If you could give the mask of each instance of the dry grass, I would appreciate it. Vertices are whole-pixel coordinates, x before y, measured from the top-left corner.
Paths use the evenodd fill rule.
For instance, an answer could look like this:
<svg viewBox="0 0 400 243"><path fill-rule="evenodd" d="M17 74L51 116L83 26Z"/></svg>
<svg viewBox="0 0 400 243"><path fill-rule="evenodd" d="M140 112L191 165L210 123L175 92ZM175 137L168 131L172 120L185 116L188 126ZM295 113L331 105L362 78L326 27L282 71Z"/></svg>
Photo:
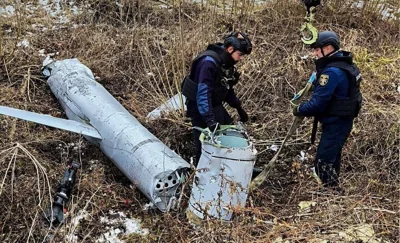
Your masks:
<svg viewBox="0 0 400 243"><path fill-rule="evenodd" d="M210 221L195 230L188 224L183 210L188 205L185 199L180 211L163 214L153 211L142 211L142 206L148 201L97 148L73 134L2 116L0 122L1 176L0 203L3 209L0 213L0 242L41 241L51 233L55 242L62 242L73 231L82 242L93 242L105 228L99 226L99 218L111 209L124 211L131 216L141 219L151 233L145 237L134 235L126 237L126 242L271 242L280 237L291 242L319 242L324 239L334 242L345 242L338 234L352 226L367 223L372 225L378 238L393 242L399 241L399 213L400 183L399 176L400 100L398 91L400 71L400 22L383 20L376 14L379 9L369 1L362 10L349 9L349 1L332 1L317 12L317 28L337 31L342 39L344 49L353 51L364 78L362 89L365 99L364 106L343 152L342 178L345 195L323 195L315 193L317 186L308 169L312 164L312 156L306 161L300 161L297 155L302 150L313 156L317 147L308 144L311 127L310 118L303 124L285 150L275 170L261 188L250 195L247 207L238 211L234 220L229 223ZM257 164L268 162L274 154L267 146L279 143L285 135L292 118L288 101L305 83L313 67L311 60L300 60L308 51L301 43L298 29L305 13L298 1L276 1L255 7L253 1L211 1L201 4L191 4L186 1L119 1L126 7L119 7L113 2L102 0L87 0L78 3L91 4L90 11L78 16L71 16L73 23L55 24L53 19L43 11L26 12L24 3L18 5L16 16L9 18L0 17L1 33L0 104L61 117L65 117L45 82L40 77L40 66L43 59L37 51L44 49L46 53L58 53L57 59L76 57L89 67L108 90L152 132L186 159L193 155L194 147L188 126L181 114L171 114L156 122L145 123L146 114L175 93L190 64L190 60L210 42L219 40L232 29L248 31L254 43L254 51L240 67L243 79L238 86L237 91L251 117L248 127L260 151ZM49 191L54 192L67 163L71 159L82 163L74 195L68 207L69 213L65 225L57 230L49 230L40 217L40 212L49 205ZM317 203L308 213L298 213L298 202L311 200ZM84 208L90 214L76 227L70 219ZM27 47L17 47L17 43L24 39L31 44ZM224 2L237 5L229 9Z"/></svg>

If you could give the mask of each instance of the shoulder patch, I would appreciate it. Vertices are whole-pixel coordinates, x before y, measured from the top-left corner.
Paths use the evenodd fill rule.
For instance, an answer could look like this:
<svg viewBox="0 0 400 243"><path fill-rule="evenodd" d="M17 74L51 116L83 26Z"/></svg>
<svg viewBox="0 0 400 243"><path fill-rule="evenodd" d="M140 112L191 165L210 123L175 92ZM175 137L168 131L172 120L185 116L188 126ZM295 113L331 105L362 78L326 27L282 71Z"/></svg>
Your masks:
<svg viewBox="0 0 400 243"><path fill-rule="evenodd" d="M329 79L329 75L323 74L322 73L319 79L319 84L322 86L324 86L328 83Z"/></svg>

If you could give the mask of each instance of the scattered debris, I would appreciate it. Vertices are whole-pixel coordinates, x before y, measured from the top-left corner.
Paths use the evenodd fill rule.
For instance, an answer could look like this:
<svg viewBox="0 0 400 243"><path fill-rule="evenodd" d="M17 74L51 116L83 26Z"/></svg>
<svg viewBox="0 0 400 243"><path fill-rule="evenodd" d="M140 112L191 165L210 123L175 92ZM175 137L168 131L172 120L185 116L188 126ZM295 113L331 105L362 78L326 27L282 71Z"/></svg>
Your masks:
<svg viewBox="0 0 400 243"><path fill-rule="evenodd" d="M300 206L299 213L301 213L310 212L312 208L316 206L316 202L312 201L302 201L300 202L299 203L299 208Z"/></svg>
<svg viewBox="0 0 400 243"><path fill-rule="evenodd" d="M152 111L147 115L147 118L153 120L161 117L164 112L166 113L169 112L178 110L182 108L182 104L183 103L184 110L186 110L186 106L185 104L186 100L185 96L177 94L171 98L164 103L160 106ZM182 103L181 102L181 97L182 99Z"/></svg>
<svg viewBox="0 0 400 243"><path fill-rule="evenodd" d="M274 243L291 243L289 242L291 241L287 240L284 241L282 237L279 237L275 239L271 242Z"/></svg>
<svg viewBox="0 0 400 243"><path fill-rule="evenodd" d="M44 52L45 54L45 49L42 49L37 52L39 52L39 56L45 56Z"/></svg>
<svg viewBox="0 0 400 243"><path fill-rule="evenodd" d="M322 185L322 181L321 180L317 174L314 166L313 168L312 166L311 170L311 174L314 179L318 181L316 182L321 185Z"/></svg>
<svg viewBox="0 0 400 243"><path fill-rule="evenodd" d="M142 208L143 211L147 211L147 210L156 208L155 204L152 202L148 202L150 203L145 204Z"/></svg>
<svg viewBox="0 0 400 243"><path fill-rule="evenodd" d="M389 243L389 242L376 237L376 235L372 225L370 224L362 224L360 225L355 226L351 226L344 232L339 232L339 236L343 237L346 241L347 242L358 242L379 243Z"/></svg>

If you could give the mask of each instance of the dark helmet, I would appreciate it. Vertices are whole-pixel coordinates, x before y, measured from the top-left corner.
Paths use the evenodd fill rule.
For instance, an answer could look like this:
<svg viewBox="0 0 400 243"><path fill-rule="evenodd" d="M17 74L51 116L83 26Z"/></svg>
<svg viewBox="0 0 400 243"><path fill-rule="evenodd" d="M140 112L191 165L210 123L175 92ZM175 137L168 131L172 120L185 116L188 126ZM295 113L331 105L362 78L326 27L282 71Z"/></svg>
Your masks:
<svg viewBox="0 0 400 243"><path fill-rule="evenodd" d="M252 44L248 36L245 34L241 32L234 32L225 38L224 42L224 46L226 47L233 46L234 50L238 50L243 53L248 55L249 54L251 53L252 49Z"/></svg>
<svg viewBox="0 0 400 243"><path fill-rule="evenodd" d="M332 45L335 49L336 50L340 49L340 43L339 38L336 33L335 33L331 31L324 31L318 33L318 37L316 41L309 46L312 48L321 48L325 46Z"/></svg>

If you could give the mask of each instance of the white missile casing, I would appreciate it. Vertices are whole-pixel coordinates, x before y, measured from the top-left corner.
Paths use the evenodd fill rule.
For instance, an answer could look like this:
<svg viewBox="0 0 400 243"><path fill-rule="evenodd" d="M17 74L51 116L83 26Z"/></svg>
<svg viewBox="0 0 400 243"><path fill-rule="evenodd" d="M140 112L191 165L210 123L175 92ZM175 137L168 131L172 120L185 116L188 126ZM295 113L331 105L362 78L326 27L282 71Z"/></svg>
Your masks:
<svg viewBox="0 0 400 243"><path fill-rule="evenodd" d="M202 143L202 154L199 162L197 168L187 211L187 215L190 222L197 224L201 219L212 218L219 219L227 221L231 220L235 208L245 206L246 202L253 169L257 153L253 143L247 139L245 132L240 130L228 130L225 135L218 135L211 139L204 139Z"/></svg>
<svg viewBox="0 0 400 243"><path fill-rule="evenodd" d="M100 84L96 82L91 70L82 64L76 59L68 59L52 62L45 67L43 73L49 75L48 83L52 91L61 104L69 119L89 124L97 130L102 139L84 136L91 142L99 146L104 153L139 189L149 199L162 211L167 211L174 201L184 179L185 173L190 165L145 128Z"/></svg>

